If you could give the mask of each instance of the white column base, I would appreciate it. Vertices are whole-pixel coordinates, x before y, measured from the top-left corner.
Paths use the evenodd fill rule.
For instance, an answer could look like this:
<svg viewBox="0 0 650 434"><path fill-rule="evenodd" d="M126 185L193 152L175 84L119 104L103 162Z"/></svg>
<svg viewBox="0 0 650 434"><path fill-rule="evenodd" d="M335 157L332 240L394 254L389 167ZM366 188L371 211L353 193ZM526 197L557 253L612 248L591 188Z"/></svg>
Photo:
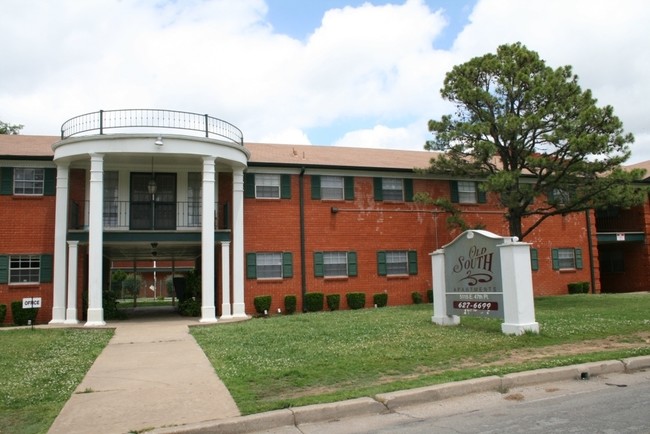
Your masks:
<svg viewBox="0 0 650 434"><path fill-rule="evenodd" d="M207 306L205 307L201 307L201 311L202 315L200 320L199 321L199 322L204 323L214 323L218 322L217 318L216 317L216 311L215 307L211 306Z"/></svg>
<svg viewBox="0 0 650 434"><path fill-rule="evenodd" d="M432 316L432 322L439 325L446 326L454 326L460 324L460 317L455 315L450 315L448 316Z"/></svg>
<svg viewBox="0 0 650 434"><path fill-rule="evenodd" d="M243 303L233 303L233 317L236 318L243 318L247 317L246 313L245 312L245 304Z"/></svg>
<svg viewBox="0 0 650 434"><path fill-rule="evenodd" d="M52 312L52 320L48 323L51 324L63 324L65 320L65 315L66 309L63 307L53 307Z"/></svg>
<svg viewBox="0 0 650 434"><path fill-rule="evenodd" d="M230 303L223 303L222 306L222 314L220 318L232 318L231 307Z"/></svg>
<svg viewBox="0 0 650 434"><path fill-rule="evenodd" d="M106 322L104 321L103 308L88 308L87 315L88 319L84 326L88 327L101 326L105 326Z"/></svg>
<svg viewBox="0 0 650 434"><path fill-rule="evenodd" d="M66 313L66 317L67 319L62 323L67 324L77 324L80 322L76 319L77 317L77 310L75 309L67 309Z"/></svg>
<svg viewBox="0 0 650 434"><path fill-rule="evenodd" d="M535 322L533 323L525 324L521 324L503 323L501 327L502 333L512 335L521 335L527 332L531 332L537 334L539 333L539 323Z"/></svg>

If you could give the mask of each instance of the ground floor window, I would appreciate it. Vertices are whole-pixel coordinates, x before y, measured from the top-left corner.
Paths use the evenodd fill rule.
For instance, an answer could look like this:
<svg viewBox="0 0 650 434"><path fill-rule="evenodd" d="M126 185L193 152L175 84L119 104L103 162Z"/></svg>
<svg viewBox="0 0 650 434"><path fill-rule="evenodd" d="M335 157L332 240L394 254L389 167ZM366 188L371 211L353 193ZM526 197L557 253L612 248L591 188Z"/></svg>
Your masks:
<svg viewBox="0 0 650 434"><path fill-rule="evenodd" d="M40 279L41 260L39 255L19 255L15 256L11 256L9 260L9 283L39 283Z"/></svg>
<svg viewBox="0 0 650 434"><path fill-rule="evenodd" d="M348 252L344 251L336 251L332 252L314 252L314 275L317 277L342 277L357 276L357 257L356 252L352 251Z"/></svg>
<svg viewBox="0 0 650 434"><path fill-rule="evenodd" d="M292 254L289 252L261 252L259 253L247 253L246 258L247 278L260 279L280 279L292 276Z"/></svg>
<svg viewBox="0 0 650 434"><path fill-rule="evenodd" d="M558 248L552 250L552 254L553 270L567 270L582 269L583 265L582 260L582 250L578 248Z"/></svg>
<svg viewBox="0 0 650 434"><path fill-rule="evenodd" d="M387 276L396 275L413 275L417 274L417 253L414 251L379 251L377 254L378 274Z"/></svg>

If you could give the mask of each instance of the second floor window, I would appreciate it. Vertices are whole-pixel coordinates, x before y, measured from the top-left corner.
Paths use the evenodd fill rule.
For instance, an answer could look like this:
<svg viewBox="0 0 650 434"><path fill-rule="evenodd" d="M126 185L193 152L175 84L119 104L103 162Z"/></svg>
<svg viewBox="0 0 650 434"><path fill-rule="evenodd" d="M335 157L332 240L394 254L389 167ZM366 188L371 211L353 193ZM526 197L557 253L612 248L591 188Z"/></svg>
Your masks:
<svg viewBox="0 0 650 434"><path fill-rule="evenodd" d="M486 193L480 189L478 182L472 181L451 181L451 201L454 203L462 203L467 204L482 203L486 203Z"/></svg>
<svg viewBox="0 0 650 434"><path fill-rule="evenodd" d="M44 173L44 169L40 168L14 168L14 195L43 195L44 191L44 182L45 178Z"/></svg>
<svg viewBox="0 0 650 434"><path fill-rule="evenodd" d="M287 174L272 174L246 173L244 176L244 197L249 198L278 199L291 199L291 175Z"/></svg>
<svg viewBox="0 0 650 434"><path fill-rule="evenodd" d="M260 198L280 198L280 175L262 174L255 174L255 197Z"/></svg>

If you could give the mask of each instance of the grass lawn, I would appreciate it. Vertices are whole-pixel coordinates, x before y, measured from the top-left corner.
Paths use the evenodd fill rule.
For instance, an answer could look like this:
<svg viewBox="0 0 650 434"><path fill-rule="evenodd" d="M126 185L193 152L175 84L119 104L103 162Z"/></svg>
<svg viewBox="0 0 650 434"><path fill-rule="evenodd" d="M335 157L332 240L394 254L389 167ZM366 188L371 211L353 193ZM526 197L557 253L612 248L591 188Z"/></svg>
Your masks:
<svg viewBox="0 0 650 434"><path fill-rule="evenodd" d="M0 331L0 432L27 434L28 433L45 433L99 354L106 345L113 334L113 330L99 330L23 328Z"/></svg>
<svg viewBox="0 0 650 434"><path fill-rule="evenodd" d="M579 295L536 298L536 317L541 329L539 335L506 336L501 333L501 320L465 317L457 327L444 327L431 324L432 308L428 304L349 311L324 312L256 319L245 322L191 328L191 332L202 347L221 378L229 389L243 414L249 414L281 408L333 401L451 381L539 368L650 354L650 294L624 295Z"/></svg>

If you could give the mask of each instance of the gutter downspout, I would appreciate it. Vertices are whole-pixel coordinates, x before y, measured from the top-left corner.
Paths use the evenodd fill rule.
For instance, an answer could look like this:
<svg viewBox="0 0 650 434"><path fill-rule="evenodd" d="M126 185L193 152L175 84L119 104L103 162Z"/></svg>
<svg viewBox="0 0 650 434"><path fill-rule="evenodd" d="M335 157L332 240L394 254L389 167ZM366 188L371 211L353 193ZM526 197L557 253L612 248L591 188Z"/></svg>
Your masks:
<svg viewBox="0 0 650 434"><path fill-rule="evenodd" d="M300 219L300 244L301 266L301 304L302 312L306 312L305 299L307 290L306 277L306 266L305 262L306 258L306 250L305 243L306 243L305 228L304 193L304 178L305 168L304 165L301 169L299 176L299 197Z"/></svg>
<svg viewBox="0 0 650 434"><path fill-rule="evenodd" d="M596 293L595 284L595 272L594 261L593 246L591 224L590 209L585 210L587 230L588 240L589 255L590 269L591 291L592 295Z"/></svg>

